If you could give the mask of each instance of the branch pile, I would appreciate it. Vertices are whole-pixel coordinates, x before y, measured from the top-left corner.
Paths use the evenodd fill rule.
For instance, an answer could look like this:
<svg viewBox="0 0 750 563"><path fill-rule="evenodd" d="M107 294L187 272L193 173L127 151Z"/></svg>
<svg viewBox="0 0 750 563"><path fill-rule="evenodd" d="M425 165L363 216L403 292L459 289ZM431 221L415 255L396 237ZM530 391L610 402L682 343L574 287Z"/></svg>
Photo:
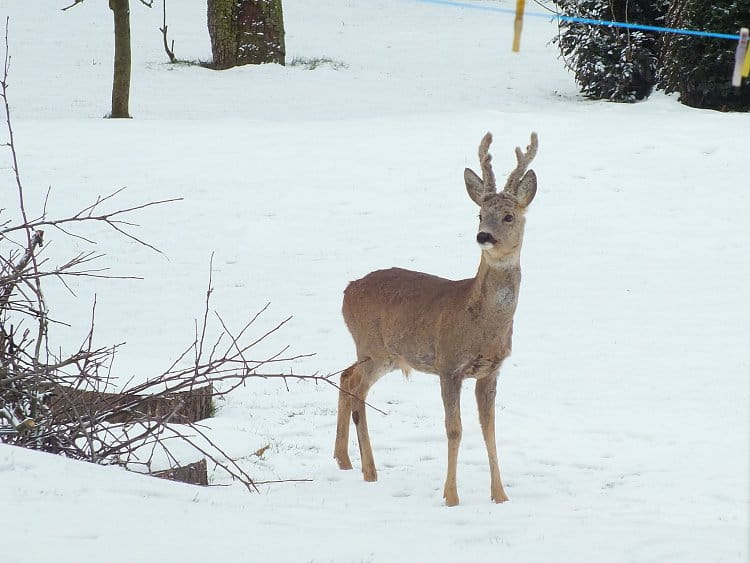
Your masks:
<svg viewBox="0 0 750 563"><path fill-rule="evenodd" d="M104 255L88 251L60 261L46 252L46 231L93 242L80 233L80 225L101 224L149 249L158 250L132 233L134 212L176 200L155 201L120 209L108 209L122 189L97 199L67 218L48 218L46 198L39 216L28 216L17 158L8 96L10 59L6 23L5 58L0 93L7 129L6 147L11 160L19 212L16 219L8 218L8 209L0 209L0 443L11 444L104 465L115 465L168 478L182 478L206 484L206 460L253 491L257 485L239 463L223 452L199 421L211 415L213 401L255 377L320 381L333 385L331 375L294 375L287 365L303 355L289 355L287 346L269 357L253 358L255 347L279 330L289 319L258 335L250 337L252 326L268 305L254 316L234 335L217 313L215 317L220 326L216 340L207 339L212 288L210 275L201 320L196 322L195 337L169 368L139 383L117 384L112 374L113 359L120 344L101 346L94 343L96 300L91 308L88 334L75 352L64 354L50 344L48 329L52 320L42 286L51 278L64 284L73 277L114 278L96 264ZM186 445L193 459L185 460ZM182 467L181 461L192 461L201 460Z"/></svg>

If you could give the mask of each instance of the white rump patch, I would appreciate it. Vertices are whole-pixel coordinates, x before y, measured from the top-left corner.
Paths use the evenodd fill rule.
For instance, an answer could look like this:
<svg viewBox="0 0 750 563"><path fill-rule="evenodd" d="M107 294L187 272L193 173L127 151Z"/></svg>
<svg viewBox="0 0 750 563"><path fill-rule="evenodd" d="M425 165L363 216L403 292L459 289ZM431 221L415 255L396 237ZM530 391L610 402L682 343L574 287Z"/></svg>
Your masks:
<svg viewBox="0 0 750 563"><path fill-rule="evenodd" d="M402 371L404 378L408 380L411 372L411 367L404 359L399 357L397 360L398 367Z"/></svg>

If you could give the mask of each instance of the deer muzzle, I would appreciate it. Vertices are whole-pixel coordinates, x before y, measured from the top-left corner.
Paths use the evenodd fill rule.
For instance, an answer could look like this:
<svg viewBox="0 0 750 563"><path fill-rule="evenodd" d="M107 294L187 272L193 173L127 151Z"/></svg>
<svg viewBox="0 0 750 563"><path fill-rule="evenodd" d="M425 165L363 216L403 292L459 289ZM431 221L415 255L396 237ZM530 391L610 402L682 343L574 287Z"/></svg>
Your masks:
<svg viewBox="0 0 750 563"><path fill-rule="evenodd" d="M488 248L494 245L497 241L492 234L482 231L477 234L476 240L478 244L484 249Z"/></svg>

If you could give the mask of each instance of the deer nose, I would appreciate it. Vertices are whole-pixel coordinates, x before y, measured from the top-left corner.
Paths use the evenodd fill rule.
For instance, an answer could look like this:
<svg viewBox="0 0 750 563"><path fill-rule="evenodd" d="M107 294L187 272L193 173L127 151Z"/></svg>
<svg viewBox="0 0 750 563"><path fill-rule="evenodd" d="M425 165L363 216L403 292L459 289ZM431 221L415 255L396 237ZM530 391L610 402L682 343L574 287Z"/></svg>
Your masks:
<svg viewBox="0 0 750 563"><path fill-rule="evenodd" d="M488 243L493 244L498 241L489 233L485 232L479 232L476 238L477 242L481 245Z"/></svg>

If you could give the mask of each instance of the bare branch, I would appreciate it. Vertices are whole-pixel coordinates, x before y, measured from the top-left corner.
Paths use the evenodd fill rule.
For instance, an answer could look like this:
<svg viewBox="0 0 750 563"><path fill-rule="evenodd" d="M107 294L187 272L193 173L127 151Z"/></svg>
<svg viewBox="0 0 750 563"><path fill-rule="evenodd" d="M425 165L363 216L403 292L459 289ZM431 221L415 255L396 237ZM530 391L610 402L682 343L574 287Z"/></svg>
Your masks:
<svg viewBox="0 0 750 563"><path fill-rule="evenodd" d="M94 210L104 202L122 192L126 188L122 188L102 198L99 198L93 203L85 207L70 217L59 219L48 219L44 217L34 221L26 221L22 224L6 227L0 230L0 235L6 235L16 231L28 229L36 230L45 226L52 226L68 233L59 226L76 223L98 221L106 223L109 227L140 244L160 253L162 252L152 245L142 240L124 229L119 225L134 225L119 218L123 215L154 206L180 201L184 198L172 198L149 202L123 209L98 214L94 214ZM84 237L78 236L84 240L89 240Z"/></svg>
<svg viewBox="0 0 750 563"><path fill-rule="evenodd" d="M73 3L65 7L61 8L61 11L65 11L78 5L82 3L83 3L84 0L74 0Z"/></svg>
<svg viewBox="0 0 750 563"><path fill-rule="evenodd" d="M175 63L177 59L176 58L174 52L174 41L171 42L171 47L170 47L167 34L168 28L166 21L166 0L162 0L163 10L163 26L159 30L161 31L163 38L163 43L164 49L171 63Z"/></svg>

